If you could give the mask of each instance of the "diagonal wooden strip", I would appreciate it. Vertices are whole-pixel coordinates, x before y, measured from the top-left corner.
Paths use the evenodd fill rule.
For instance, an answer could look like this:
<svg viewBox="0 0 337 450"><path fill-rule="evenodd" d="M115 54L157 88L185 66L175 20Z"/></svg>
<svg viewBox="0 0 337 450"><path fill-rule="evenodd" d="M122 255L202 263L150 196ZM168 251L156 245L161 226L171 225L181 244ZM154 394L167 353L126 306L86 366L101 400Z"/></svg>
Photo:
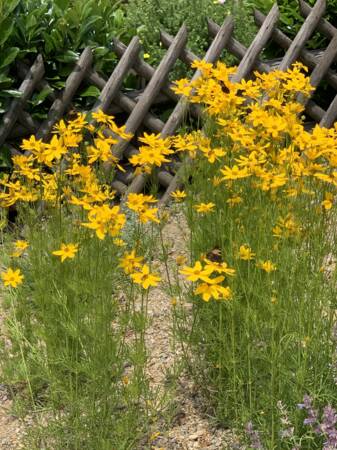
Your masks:
<svg viewBox="0 0 337 450"><path fill-rule="evenodd" d="M335 27L329 22L324 18L321 18L318 23L317 26L317 30L321 32L329 38L333 38L337 31L336 27ZM312 11L313 8L303 0L299 0L300 9L301 13L304 17L308 17Z"/></svg>
<svg viewBox="0 0 337 450"><path fill-rule="evenodd" d="M164 127L165 123L153 114L149 112L143 117L142 123L147 126L151 130L157 132L161 132ZM116 104L121 106L125 112L133 113L132 112L138 103L122 93L118 93L114 100Z"/></svg>
<svg viewBox="0 0 337 450"><path fill-rule="evenodd" d="M118 92L114 95L113 102L115 104L122 108L122 110L128 112L132 112L137 103L137 101L143 93L143 90L139 95L138 99L134 99L120 92ZM149 112L143 117L143 123L150 129L156 132L160 132L163 128L164 122L159 119ZM90 78L91 82L97 86L98 88L103 90L106 83L105 79L98 74L94 71L90 71Z"/></svg>
<svg viewBox="0 0 337 450"><path fill-rule="evenodd" d="M233 17L228 16L218 31L217 35L215 37L204 58L206 62L213 63L218 60L223 50L233 31ZM173 134L182 121L188 109L189 105L186 98L182 97L171 114L161 133L161 137L166 137ZM128 189L127 194L131 192L140 192L144 187L148 177L146 174L142 174L135 177ZM200 77L201 73L198 69L192 77L192 81L193 81ZM176 177L173 177L167 189L171 189L171 185L174 186ZM165 192L164 197L167 196ZM168 195L172 192L171 190Z"/></svg>
<svg viewBox="0 0 337 450"><path fill-rule="evenodd" d="M184 48L178 58L190 65L190 63L196 60L200 60L201 58L188 49ZM169 48L169 47L174 39L175 38L165 31L161 31L160 33L160 37L161 41L165 48Z"/></svg>
<svg viewBox="0 0 337 450"><path fill-rule="evenodd" d="M214 63L217 61L226 45L226 44L232 33L234 24L232 16L228 16L220 28L217 34L208 50L205 55L204 60L209 63ZM161 134L163 138L173 134L177 128L181 123L188 108L188 103L185 97L182 97L171 114ZM201 73L198 69L192 77L192 81L193 81L200 77Z"/></svg>
<svg viewBox="0 0 337 450"><path fill-rule="evenodd" d="M137 74L147 80L151 80L155 72L155 68L150 65L141 59L140 57L135 58L133 68ZM166 81L161 88L160 91L164 94L170 99L176 102L180 101L179 100L180 96L174 93L171 88L172 88L173 84ZM121 42L115 39L114 44L114 49L117 55L121 57L126 50L126 46ZM201 109L196 105L190 105L190 110L191 114L195 117L200 117L201 113ZM184 48L179 56L180 60L182 55L184 55ZM168 48L172 43L175 37L173 37L169 45L165 47Z"/></svg>
<svg viewBox="0 0 337 450"><path fill-rule="evenodd" d="M42 123L37 133L37 138L46 140L49 136L54 125L62 116L68 107L73 97L85 76L93 60L92 50L88 47L85 48L76 64L74 69L67 79L65 85L65 87L59 98L56 99L50 108L47 119Z"/></svg>
<svg viewBox="0 0 337 450"><path fill-rule="evenodd" d="M46 97L52 101L56 100L56 96L53 89L47 81L43 79L41 79L36 85L37 90L42 91L40 90L47 89L51 92ZM24 79L29 70L29 66L27 66L24 62L20 61L17 61L16 64L17 76L18 74L19 78Z"/></svg>
<svg viewBox="0 0 337 450"><path fill-rule="evenodd" d="M328 46L324 52L322 57L310 76L310 82L312 86L316 88L322 80L330 67L337 54L337 33L330 42ZM309 99L304 97L301 93L298 97L298 101L305 104L307 103Z"/></svg>
<svg viewBox="0 0 337 450"><path fill-rule="evenodd" d="M325 11L326 7L326 0L317 0L315 5L312 9L306 20L297 34L279 66L279 69L284 71L288 69L296 60L299 56L303 47L314 31Z"/></svg>
<svg viewBox="0 0 337 450"><path fill-rule="evenodd" d="M138 90L128 91L123 92L123 96L124 96L136 103L138 102L143 92L143 88L142 90ZM172 102L165 94L161 93L159 93L152 103L152 106L159 105L163 106L164 105L171 104ZM108 110L108 114L114 115L122 112L126 110L123 108L117 104L115 100L114 100Z"/></svg>
<svg viewBox="0 0 337 450"><path fill-rule="evenodd" d="M134 134L141 123L144 116L149 110L154 99L161 89L170 71L177 59L182 49L185 45L187 41L187 30L185 25L183 25L176 36L174 41L162 60L146 88L141 98L136 105L125 124L126 128L126 132ZM112 149L113 153L116 157L121 158L128 145L128 140L120 140L120 142L114 145Z"/></svg>
<svg viewBox="0 0 337 450"><path fill-rule="evenodd" d="M19 111L20 111L25 103L31 96L37 83L41 80L44 73L44 65L42 56L38 55L34 63L26 75L26 76L19 88L19 90L21 93L21 97L13 100L12 101L7 112L4 114L2 126L1 124L0 128L0 146L4 143L7 137L10 133L17 119Z"/></svg>
<svg viewBox="0 0 337 450"><path fill-rule="evenodd" d="M279 10L276 2L271 9L257 34L241 61L238 67L237 71L233 77L233 82L238 82L247 76L253 67L256 60L258 56L263 49L270 38L278 20L279 16Z"/></svg>
<svg viewBox="0 0 337 450"><path fill-rule="evenodd" d="M18 122L22 124L24 127L28 129L30 133L35 133L37 130L39 125L38 122L35 121L27 111L21 110L18 113Z"/></svg>
<svg viewBox="0 0 337 450"><path fill-rule="evenodd" d="M318 59L314 54L307 50L303 48L299 56L300 60L302 60L304 64L308 66L309 68L314 69L319 62L321 60L322 56ZM275 29L272 35L272 40L286 50L291 46L292 40L281 31L279 29ZM325 78L331 86L337 89L337 74L330 69L326 73ZM265 15L258 10L254 10L254 14L255 22L259 25L261 25L265 19Z"/></svg>
<svg viewBox="0 0 337 450"><path fill-rule="evenodd" d="M306 105L306 111L315 121L319 122L324 115L325 111L310 99ZM246 47L235 39L231 38L228 42L227 49L235 56L239 59L243 57L246 51ZM257 59L255 63L255 66L258 71L267 73L274 69L270 65ZM218 29L219 29L219 25L209 19L208 24L209 31L211 35L215 35Z"/></svg>
<svg viewBox="0 0 337 450"><path fill-rule="evenodd" d="M336 95L330 105L328 109L323 116L319 124L321 127L330 128L334 123L337 117L337 95Z"/></svg>
<svg viewBox="0 0 337 450"><path fill-rule="evenodd" d="M96 111L100 109L104 112L106 112L116 94L117 94L121 86L126 75L129 71L133 65L134 58L138 55L140 48L139 38L136 36L132 38L132 39L126 50L116 66L108 80L105 84L98 99L93 108L92 111Z"/></svg>

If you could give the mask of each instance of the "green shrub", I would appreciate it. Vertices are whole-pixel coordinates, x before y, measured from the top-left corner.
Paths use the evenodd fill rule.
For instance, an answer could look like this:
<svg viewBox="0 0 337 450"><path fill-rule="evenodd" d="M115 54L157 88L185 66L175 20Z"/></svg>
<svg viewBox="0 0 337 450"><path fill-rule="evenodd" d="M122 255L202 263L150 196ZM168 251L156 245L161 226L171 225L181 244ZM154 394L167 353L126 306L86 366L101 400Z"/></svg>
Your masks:
<svg viewBox="0 0 337 450"><path fill-rule="evenodd" d="M228 14L233 13L235 17L240 18L235 25L235 31L236 35L243 43L248 44L251 40L255 28L254 26L250 9L246 8L244 2L239 2L230 1L223 4L209 0L180 0L173 2L166 0L161 1L155 0L130 0L126 12L126 24L130 33L139 35L143 43L145 51L150 55L149 61L154 64L158 64L164 52L160 42L159 34L161 29L166 31L173 35L178 31L181 25L185 22L189 31L188 40L188 47L199 56L203 57L209 45L211 40L208 35L207 28L207 17L212 19L221 25ZM178 64L177 69L172 75L173 78L186 75L186 65Z"/></svg>
<svg viewBox="0 0 337 450"><path fill-rule="evenodd" d="M28 0L0 0L0 52L1 56L0 69L0 114L4 112L8 104L8 99L19 95L14 61L18 59L25 59L30 65L39 53L43 55L46 71L46 77L53 88L63 88L66 78L73 69L74 63L83 49L87 46L91 47L94 52L96 67L108 73L112 71L116 60L116 56L111 47L113 37L125 34L124 21L124 13L118 0ZM32 106L36 106L36 117L43 118L45 114L43 103L49 92L45 92L40 95L34 95L31 101Z"/></svg>
<svg viewBox="0 0 337 450"><path fill-rule="evenodd" d="M299 4L297 0L278 0L278 4L280 9L280 13L279 26L287 35L293 38L300 28L304 21L304 19L300 12ZM337 0L327 0L327 7L325 15L324 13L324 18L330 21L335 27L337 24ZM273 0L250 0L249 5L254 8L256 8L266 13L270 10L274 2ZM328 43L322 34L316 33L309 42L308 46L313 49L318 49L323 47ZM316 0L307 0L307 3L313 6L316 2ZM275 48L273 52L277 52Z"/></svg>

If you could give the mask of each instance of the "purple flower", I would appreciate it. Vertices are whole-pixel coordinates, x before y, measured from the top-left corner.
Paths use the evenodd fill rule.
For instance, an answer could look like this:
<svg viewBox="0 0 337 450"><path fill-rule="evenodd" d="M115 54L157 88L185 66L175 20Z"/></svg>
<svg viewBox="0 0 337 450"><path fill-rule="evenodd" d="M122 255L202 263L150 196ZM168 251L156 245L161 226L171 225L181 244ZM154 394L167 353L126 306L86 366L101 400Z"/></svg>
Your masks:
<svg viewBox="0 0 337 450"><path fill-rule="evenodd" d="M317 411L312 408L312 400L310 396L308 395L304 395L303 402L303 403L297 405L299 409L305 409L307 413L307 417L304 420L304 425L312 425L316 423L317 423L318 419L317 418Z"/></svg>
<svg viewBox="0 0 337 450"><path fill-rule="evenodd" d="M258 431L254 430L253 425L253 424L250 420L246 425L246 432L250 440L250 446L254 449L258 449L263 450L263 447L261 443L260 438Z"/></svg>

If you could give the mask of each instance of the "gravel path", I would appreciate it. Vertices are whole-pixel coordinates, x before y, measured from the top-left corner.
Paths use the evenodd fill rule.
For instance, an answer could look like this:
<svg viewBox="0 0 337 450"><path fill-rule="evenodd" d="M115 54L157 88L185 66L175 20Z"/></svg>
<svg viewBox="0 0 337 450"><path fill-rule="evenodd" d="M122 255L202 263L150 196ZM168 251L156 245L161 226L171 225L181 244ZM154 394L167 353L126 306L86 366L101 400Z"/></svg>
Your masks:
<svg viewBox="0 0 337 450"><path fill-rule="evenodd" d="M160 420L157 431L161 434L153 441L153 449L162 450L182 450L197 449L210 450L241 449L234 435L231 431L213 428L210 421L203 413L203 407L202 400L192 382L183 374L178 381L178 385L175 391L175 413L171 425L164 432L160 428ZM150 292L148 307L150 322L146 335L146 342L150 357L149 358L148 372L153 389L163 389L167 372L173 368L175 360L179 358L180 350L179 346L172 350L172 334L171 299L167 293L159 289L155 289ZM172 214L169 221L163 230L163 240L169 249L169 257L174 260L178 256L187 256L186 242L188 242L188 229L183 215L178 212ZM164 279L165 268L161 266L160 271Z"/></svg>

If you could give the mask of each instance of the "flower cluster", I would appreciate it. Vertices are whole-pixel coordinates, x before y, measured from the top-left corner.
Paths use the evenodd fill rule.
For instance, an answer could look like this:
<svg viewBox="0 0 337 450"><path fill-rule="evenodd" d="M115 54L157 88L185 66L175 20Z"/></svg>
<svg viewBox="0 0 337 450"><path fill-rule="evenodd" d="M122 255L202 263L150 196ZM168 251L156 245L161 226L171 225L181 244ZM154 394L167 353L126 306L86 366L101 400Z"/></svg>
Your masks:
<svg viewBox="0 0 337 450"><path fill-rule="evenodd" d="M124 271L132 279L134 283L141 285L143 289L147 290L150 286L156 286L161 280L159 276L155 273L150 272L150 267L146 264L141 264L144 259L142 256L137 256L134 249L130 252L125 252L123 257L120 260L120 266Z"/></svg>
<svg viewBox="0 0 337 450"><path fill-rule="evenodd" d="M218 300L228 300L232 298L232 292L229 286L223 286L222 284L225 279L224 275L231 276L235 276L235 270L229 267L226 262L214 262L204 258L204 262L196 261L194 267L184 266L179 272L189 281L198 283L194 291L195 295L201 295L202 299L207 302L212 298ZM219 275L211 278L212 274L217 274Z"/></svg>

